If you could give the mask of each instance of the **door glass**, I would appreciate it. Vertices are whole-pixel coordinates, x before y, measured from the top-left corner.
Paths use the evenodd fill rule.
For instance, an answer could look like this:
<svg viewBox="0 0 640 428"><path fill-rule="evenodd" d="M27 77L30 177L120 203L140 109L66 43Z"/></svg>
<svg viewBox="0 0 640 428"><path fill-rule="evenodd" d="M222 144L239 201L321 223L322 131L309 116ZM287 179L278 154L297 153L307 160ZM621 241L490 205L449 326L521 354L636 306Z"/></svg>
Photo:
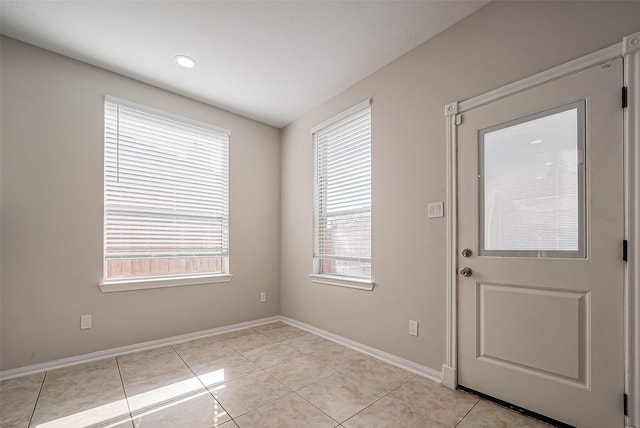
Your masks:
<svg viewBox="0 0 640 428"><path fill-rule="evenodd" d="M540 113L486 129L479 132L479 183L480 247L480 255L524 257L585 257L584 181L585 113L584 100L576 103Z"/></svg>

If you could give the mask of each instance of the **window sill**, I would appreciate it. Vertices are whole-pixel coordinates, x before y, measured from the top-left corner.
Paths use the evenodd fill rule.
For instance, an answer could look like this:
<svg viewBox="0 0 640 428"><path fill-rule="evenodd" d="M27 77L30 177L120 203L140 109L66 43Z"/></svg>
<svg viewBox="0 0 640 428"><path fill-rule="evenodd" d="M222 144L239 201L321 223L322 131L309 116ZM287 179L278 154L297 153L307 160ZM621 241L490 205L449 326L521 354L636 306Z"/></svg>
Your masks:
<svg viewBox="0 0 640 428"><path fill-rule="evenodd" d="M231 282L232 274L217 274L215 275L207 275L189 276L181 277L136 279L116 280L108 280L98 283L98 286L103 293L112 292L127 291L160 288L184 286L193 285L214 283Z"/></svg>
<svg viewBox="0 0 640 428"><path fill-rule="evenodd" d="M310 274L311 281L314 283L343 287L362 290L367 291L372 291L375 285L373 280L351 278L347 278L339 276L326 275L316 274Z"/></svg>

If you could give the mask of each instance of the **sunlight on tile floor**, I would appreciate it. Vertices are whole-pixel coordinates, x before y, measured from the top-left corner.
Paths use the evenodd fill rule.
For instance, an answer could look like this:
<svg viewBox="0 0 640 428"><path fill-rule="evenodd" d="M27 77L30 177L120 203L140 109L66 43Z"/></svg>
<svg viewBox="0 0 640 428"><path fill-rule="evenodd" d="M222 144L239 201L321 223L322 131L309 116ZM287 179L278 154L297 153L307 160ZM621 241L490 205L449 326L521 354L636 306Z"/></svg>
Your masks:
<svg viewBox="0 0 640 428"><path fill-rule="evenodd" d="M524 428L549 426L459 391L452 391L432 381L281 322L276 322L252 328L205 338L4 381L0 382L0 428L113 427L123 428L170 427L206 428L267 427L278 428L295 427L392 428L397 427L424 428Z"/></svg>

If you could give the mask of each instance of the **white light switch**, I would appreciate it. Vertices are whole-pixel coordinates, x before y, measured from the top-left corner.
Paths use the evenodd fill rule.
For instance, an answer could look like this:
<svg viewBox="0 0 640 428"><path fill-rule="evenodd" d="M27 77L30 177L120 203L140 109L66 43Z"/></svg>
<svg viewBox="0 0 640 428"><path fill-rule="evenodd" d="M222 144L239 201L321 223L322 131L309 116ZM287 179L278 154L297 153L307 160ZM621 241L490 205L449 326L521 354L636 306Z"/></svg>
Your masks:
<svg viewBox="0 0 640 428"><path fill-rule="evenodd" d="M428 218L435 218L442 217L444 216L443 207L443 201L438 201L440 202L429 203L428 206Z"/></svg>

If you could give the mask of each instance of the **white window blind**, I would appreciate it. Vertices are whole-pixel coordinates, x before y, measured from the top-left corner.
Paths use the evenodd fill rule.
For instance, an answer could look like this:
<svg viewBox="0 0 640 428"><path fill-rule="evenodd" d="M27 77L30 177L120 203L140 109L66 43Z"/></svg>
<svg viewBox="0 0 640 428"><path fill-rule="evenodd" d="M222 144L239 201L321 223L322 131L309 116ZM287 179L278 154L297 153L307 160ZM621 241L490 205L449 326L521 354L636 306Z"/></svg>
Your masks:
<svg viewBox="0 0 640 428"><path fill-rule="evenodd" d="M104 236L105 280L153 277L174 277L228 272L229 217L228 212L228 156L229 134L221 132L106 99L105 104L104 205Z"/></svg>
<svg viewBox="0 0 640 428"><path fill-rule="evenodd" d="M315 150L314 229L314 273L367 279L371 279L371 110L368 101L320 126L314 133Z"/></svg>

